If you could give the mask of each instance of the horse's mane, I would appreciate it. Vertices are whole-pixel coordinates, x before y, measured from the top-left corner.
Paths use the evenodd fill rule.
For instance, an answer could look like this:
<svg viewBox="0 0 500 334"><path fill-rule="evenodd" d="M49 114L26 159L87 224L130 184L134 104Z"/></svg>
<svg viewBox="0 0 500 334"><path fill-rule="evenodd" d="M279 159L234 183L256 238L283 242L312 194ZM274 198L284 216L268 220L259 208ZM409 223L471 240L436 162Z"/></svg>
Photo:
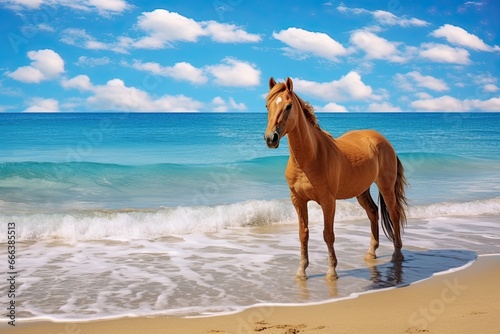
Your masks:
<svg viewBox="0 0 500 334"><path fill-rule="evenodd" d="M306 118L315 128L320 129L317 119L314 113L314 107L307 102L303 100L296 94L293 91L292 93L300 103L300 107L304 114ZM266 99L268 101L274 99L275 96L282 92L286 90L286 85L283 83L277 83L270 91Z"/></svg>

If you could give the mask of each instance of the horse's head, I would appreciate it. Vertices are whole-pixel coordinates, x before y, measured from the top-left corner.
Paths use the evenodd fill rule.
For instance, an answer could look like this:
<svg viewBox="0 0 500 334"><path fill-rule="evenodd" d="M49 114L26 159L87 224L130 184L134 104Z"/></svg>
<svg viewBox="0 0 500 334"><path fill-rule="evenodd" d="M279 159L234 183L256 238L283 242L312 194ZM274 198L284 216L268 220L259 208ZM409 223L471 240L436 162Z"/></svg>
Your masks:
<svg viewBox="0 0 500 334"><path fill-rule="evenodd" d="M277 83L272 76L269 81L270 90L266 99L266 107L268 110L268 124L264 136L266 143L269 148L277 148L279 145L280 139L290 131L293 123L294 115L291 113L294 101L293 96L293 82L289 77L285 83Z"/></svg>

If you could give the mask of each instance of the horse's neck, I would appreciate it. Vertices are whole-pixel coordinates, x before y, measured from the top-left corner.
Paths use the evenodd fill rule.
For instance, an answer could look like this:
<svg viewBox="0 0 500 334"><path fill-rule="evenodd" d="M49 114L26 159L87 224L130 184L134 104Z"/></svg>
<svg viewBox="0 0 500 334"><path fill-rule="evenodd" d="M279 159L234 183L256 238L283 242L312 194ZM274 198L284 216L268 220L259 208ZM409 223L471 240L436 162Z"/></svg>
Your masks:
<svg viewBox="0 0 500 334"><path fill-rule="evenodd" d="M317 165L317 161L319 157L318 152L320 146L325 144L326 141L332 140L332 138L326 138L329 136L320 129L309 122L306 118L302 110L300 110L297 125L293 130L288 133L288 137L290 153L293 158L299 165L303 169Z"/></svg>

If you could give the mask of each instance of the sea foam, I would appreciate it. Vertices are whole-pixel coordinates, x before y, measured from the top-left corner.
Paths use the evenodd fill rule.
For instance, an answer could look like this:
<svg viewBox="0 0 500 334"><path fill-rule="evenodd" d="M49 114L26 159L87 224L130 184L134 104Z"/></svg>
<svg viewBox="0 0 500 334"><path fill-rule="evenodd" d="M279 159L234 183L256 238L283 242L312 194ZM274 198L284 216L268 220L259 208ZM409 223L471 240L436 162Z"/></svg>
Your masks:
<svg viewBox="0 0 500 334"><path fill-rule="evenodd" d="M230 228L240 228L270 225L295 224L297 218L293 206L289 200L248 201L223 205L188 207L184 206L145 210L130 209L126 210L94 210L70 211L51 213L31 213L10 215L0 214L0 220L16 222L17 241L60 239L65 240L151 240L164 237L184 235L196 233L209 233ZM407 215L409 219L461 216L494 215L500 213L500 197L461 203L439 203L421 206L410 206ZM354 201L338 201L335 219L337 223L347 223L351 221L367 219L364 210ZM322 223L323 215L320 207L312 201L309 205L309 217L311 224ZM0 242L4 242L8 239L4 230L0 232Z"/></svg>

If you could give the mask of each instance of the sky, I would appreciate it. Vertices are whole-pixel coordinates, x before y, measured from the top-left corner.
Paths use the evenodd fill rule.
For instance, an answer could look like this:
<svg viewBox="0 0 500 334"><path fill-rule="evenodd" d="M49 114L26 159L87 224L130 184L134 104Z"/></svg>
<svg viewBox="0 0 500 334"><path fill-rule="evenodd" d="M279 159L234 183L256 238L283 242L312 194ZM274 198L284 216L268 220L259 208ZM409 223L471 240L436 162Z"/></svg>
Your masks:
<svg viewBox="0 0 500 334"><path fill-rule="evenodd" d="M265 100L270 76L281 82L292 77L295 92L320 112L394 111L500 111L500 2L496 0L460 1L399 0L307 1L194 0L146 1L118 0L0 0L0 112L30 111L34 112L55 111L65 112L138 111L265 112Z"/></svg>

